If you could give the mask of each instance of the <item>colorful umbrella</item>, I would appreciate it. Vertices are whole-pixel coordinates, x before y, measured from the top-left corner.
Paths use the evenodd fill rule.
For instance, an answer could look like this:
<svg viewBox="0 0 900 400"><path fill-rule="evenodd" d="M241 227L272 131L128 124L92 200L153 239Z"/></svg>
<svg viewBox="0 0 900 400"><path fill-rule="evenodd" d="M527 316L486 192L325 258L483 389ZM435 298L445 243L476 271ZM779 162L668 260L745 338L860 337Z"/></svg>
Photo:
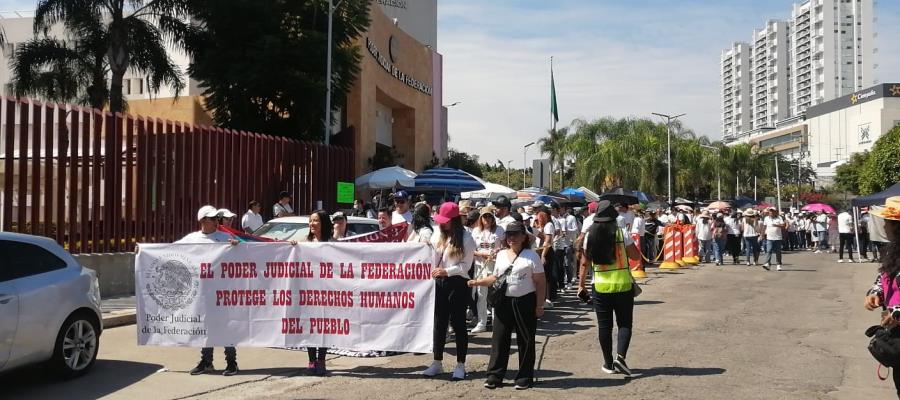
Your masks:
<svg viewBox="0 0 900 400"><path fill-rule="evenodd" d="M808 204L801 208L802 211L816 212L835 213L835 209L831 206L823 203L812 203Z"/></svg>
<svg viewBox="0 0 900 400"><path fill-rule="evenodd" d="M463 171L457 169L442 167L427 170L415 177L415 187L410 189L416 192L424 192L428 191L432 192L439 191L452 192L456 193L481 190L485 189L485 185L478 181L471 175Z"/></svg>
<svg viewBox="0 0 900 400"><path fill-rule="evenodd" d="M707 208L711 209L722 210L726 209L727 208L731 208L730 204L726 202L722 201L717 201L708 205Z"/></svg>

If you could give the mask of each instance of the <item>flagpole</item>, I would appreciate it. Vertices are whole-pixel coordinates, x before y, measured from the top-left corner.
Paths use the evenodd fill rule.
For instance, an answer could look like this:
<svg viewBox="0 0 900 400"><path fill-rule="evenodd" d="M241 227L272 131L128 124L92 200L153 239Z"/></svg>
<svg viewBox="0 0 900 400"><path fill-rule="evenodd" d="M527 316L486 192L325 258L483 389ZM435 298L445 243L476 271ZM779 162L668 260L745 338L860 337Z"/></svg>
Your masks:
<svg viewBox="0 0 900 400"><path fill-rule="evenodd" d="M551 110L550 117L551 125L550 123L551 129L551 135L555 133L556 125L552 109L553 105L551 104ZM553 81L553 55L550 58L551 82L551 86L555 93L555 89ZM551 171L549 175L550 179L549 186L551 192L553 188L552 184L553 178L553 166L551 163L550 169ZM551 102L554 100L551 97Z"/></svg>

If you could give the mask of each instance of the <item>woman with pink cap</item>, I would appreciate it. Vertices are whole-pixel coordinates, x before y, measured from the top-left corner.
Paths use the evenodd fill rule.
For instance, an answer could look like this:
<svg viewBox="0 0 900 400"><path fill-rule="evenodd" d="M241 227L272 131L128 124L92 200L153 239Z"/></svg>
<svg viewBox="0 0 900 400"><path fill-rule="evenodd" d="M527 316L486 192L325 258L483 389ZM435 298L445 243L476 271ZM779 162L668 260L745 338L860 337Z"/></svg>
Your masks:
<svg viewBox="0 0 900 400"><path fill-rule="evenodd" d="M469 278L469 271L473 264L476 245L472 236L464 229L458 205L449 201L442 204L437 214L433 216L434 221L439 224L439 229L432 237L432 244L437 253L435 267L432 272L432 276L435 280L435 309L433 337L433 362L422 374L431 378L444 372L442 363L448 325L452 325L455 333L457 363L452 375L453 380L465 380L465 365L468 343L465 315L471 290L467 285Z"/></svg>

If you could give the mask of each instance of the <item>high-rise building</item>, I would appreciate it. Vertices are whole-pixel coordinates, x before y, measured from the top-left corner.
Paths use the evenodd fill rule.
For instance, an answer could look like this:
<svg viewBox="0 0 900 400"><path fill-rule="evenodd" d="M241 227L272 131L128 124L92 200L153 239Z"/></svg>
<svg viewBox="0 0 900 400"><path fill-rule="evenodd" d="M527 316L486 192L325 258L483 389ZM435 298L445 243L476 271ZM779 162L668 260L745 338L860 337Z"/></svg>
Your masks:
<svg viewBox="0 0 900 400"><path fill-rule="evenodd" d="M722 82L723 104L722 125L724 141L737 143L750 142L750 137L769 133L773 130L801 122L808 108L871 86L876 83L874 57L874 0L806 0L794 5L790 21L769 20L764 28L755 30L749 44L750 104L739 100L733 93L739 93L737 76L740 72L735 60L744 56L737 42L722 52ZM739 114L743 119L749 110L750 124L736 119Z"/></svg>
<svg viewBox="0 0 900 400"><path fill-rule="evenodd" d="M745 130L749 130L751 125L750 118L751 114L750 109L750 59L751 55L750 44L743 42L734 42L732 47L723 51L721 59L722 63L722 74L723 124L722 129L725 135L735 135Z"/></svg>

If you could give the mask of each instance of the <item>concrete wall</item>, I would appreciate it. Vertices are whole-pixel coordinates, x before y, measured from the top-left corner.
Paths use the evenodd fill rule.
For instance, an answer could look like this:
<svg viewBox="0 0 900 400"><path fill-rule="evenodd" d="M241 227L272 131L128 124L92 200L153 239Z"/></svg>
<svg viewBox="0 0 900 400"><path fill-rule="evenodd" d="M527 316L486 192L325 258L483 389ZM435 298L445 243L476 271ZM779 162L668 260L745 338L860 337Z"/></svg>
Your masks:
<svg viewBox="0 0 900 400"><path fill-rule="evenodd" d="M135 294L135 286L134 267L135 253L105 253L103 254L88 254L74 255L80 264L97 272L101 294L103 298L122 296L130 296Z"/></svg>

